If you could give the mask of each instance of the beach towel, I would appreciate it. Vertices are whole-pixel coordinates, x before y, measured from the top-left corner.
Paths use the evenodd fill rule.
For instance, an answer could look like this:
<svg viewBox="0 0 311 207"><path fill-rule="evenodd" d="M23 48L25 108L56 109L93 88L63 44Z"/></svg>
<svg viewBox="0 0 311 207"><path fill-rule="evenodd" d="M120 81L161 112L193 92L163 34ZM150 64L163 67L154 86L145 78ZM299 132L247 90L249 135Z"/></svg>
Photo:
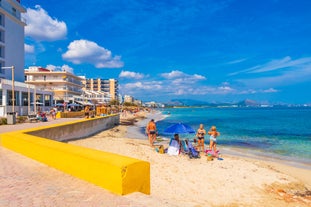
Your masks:
<svg viewBox="0 0 311 207"><path fill-rule="evenodd" d="M214 150L209 150L209 149L204 152L207 154L209 154L215 157L218 157L219 151L218 149L215 153Z"/></svg>
<svg viewBox="0 0 311 207"><path fill-rule="evenodd" d="M179 154L179 150L180 148L179 144L176 140L172 140L169 147L168 146L167 154L170 155L177 155Z"/></svg>

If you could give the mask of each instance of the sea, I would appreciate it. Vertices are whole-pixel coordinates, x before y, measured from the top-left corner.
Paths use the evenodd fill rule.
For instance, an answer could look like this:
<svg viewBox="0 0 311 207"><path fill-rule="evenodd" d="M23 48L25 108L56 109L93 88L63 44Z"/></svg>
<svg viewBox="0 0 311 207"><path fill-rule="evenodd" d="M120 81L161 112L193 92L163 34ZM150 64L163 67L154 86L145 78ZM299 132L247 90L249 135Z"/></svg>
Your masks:
<svg viewBox="0 0 311 207"><path fill-rule="evenodd" d="M161 110L162 119L156 120L159 136L165 138L172 136L163 132L169 126L175 123L182 123L190 125L196 131L200 124L204 124L204 128L208 131L211 126L216 126L221 135L217 138L218 146L220 150L224 149L246 154L250 154L262 157L280 159L286 161L305 164L310 167L311 165L311 108L303 108L166 108ZM181 138L186 139L191 139L195 138L195 134L180 134ZM208 144L209 140L206 136L206 143Z"/></svg>

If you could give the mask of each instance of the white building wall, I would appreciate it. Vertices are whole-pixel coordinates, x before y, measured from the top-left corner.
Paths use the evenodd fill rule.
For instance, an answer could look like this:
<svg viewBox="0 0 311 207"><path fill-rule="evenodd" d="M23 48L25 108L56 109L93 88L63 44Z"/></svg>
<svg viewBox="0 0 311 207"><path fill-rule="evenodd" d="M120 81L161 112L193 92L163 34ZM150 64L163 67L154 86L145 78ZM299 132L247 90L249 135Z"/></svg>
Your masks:
<svg viewBox="0 0 311 207"><path fill-rule="evenodd" d="M2 66L8 67L15 66L15 72L14 77L16 81L24 82L24 28L26 24L22 21L21 17L21 13L26 12L26 11L17 0L0 0L0 13L2 17L1 24L0 28L2 37L0 43L3 49L2 54L3 58L0 58L0 61L3 62ZM0 74L0 78L12 79L12 70L8 69L3 70L4 76Z"/></svg>
<svg viewBox="0 0 311 207"><path fill-rule="evenodd" d="M5 60L5 66L13 66L15 67L15 71L14 76L15 80L20 82L24 82L24 30L23 26L20 25L13 21L9 18L5 17L5 34L4 38L5 44L4 56ZM11 70L5 70L6 78L8 79L12 79L11 72Z"/></svg>

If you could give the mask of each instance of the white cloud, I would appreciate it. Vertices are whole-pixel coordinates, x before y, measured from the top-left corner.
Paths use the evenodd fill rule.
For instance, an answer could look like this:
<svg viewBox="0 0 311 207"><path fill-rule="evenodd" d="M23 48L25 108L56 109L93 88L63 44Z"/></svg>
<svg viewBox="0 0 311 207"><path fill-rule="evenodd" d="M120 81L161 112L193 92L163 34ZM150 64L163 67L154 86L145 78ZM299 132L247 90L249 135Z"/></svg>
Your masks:
<svg viewBox="0 0 311 207"><path fill-rule="evenodd" d="M24 48L26 53L34 53L34 49L35 49L33 45L24 44Z"/></svg>
<svg viewBox="0 0 311 207"><path fill-rule="evenodd" d="M145 77L145 75L141 73L132 72L130 71L123 71L123 69L119 75L119 78L126 78L137 79L141 79Z"/></svg>
<svg viewBox="0 0 311 207"><path fill-rule="evenodd" d="M187 76L186 75L186 74L180 71L176 70L173 71L169 72L171 73L162 73L161 76L167 79L179 78Z"/></svg>
<svg viewBox="0 0 311 207"><path fill-rule="evenodd" d="M269 88L269 89L262 90L262 93L275 93L280 91L273 88Z"/></svg>
<svg viewBox="0 0 311 207"><path fill-rule="evenodd" d="M23 14L23 18L25 18L27 25L25 28L25 35L30 37L38 41L53 41L63 39L66 37L67 33L67 27L65 23L49 16L49 15L41 6L37 5L36 4L35 9L27 8L27 13Z"/></svg>
<svg viewBox="0 0 311 207"><path fill-rule="evenodd" d="M125 84L124 88L128 90L159 90L163 88L162 83L163 82L157 81L150 81L142 82L138 81L140 82L129 83Z"/></svg>
<svg viewBox="0 0 311 207"><path fill-rule="evenodd" d="M305 64L298 67L298 66L282 73L277 75L264 77L255 78L251 78L239 79L236 81L243 84L247 87L255 88L259 88L263 85L267 87L277 87L295 84L298 83L306 82L311 80L311 61L309 64Z"/></svg>
<svg viewBox="0 0 311 207"><path fill-rule="evenodd" d="M72 68L69 66L65 64L61 67L62 72L63 71L66 71L72 73L73 73L73 68Z"/></svg>
<svg viewBox="0 0 311 207"><path fill-rule="evenodd" d="M174 70L169 73L163 73L160 75L166 79L170 80L174 85L186 84L190 84L199 81L207 79L204 76L196 74L192 75L190 75L178 70Z"/></svg>
<svg viewBox="0 0 311 207"><path fill-rule="evenodd" d="M91 41L85 40L75 40L69 44L67 52L66 52L62 55L63 59L71 62L75 64L89 63L94 65L97 68L118 68L123 67L124 63L121 61L121 57L119 56L114 56L113 58L111 51L100 46L96 43Z"/></svg>
<svg viewBox="0 0 311 207"><path fill-rule="evenodd" d="M242 90L237 92L237 94L249 94L264 93L276 93L280 91L273 88L268 88L270 89L257 89L259 90L252 89Z"/></svg>
<svg viewBox="0 0 311 207"><path fill-rule="evenodd" d="M65 64L63 66L59 66L51 65L52 64L48 65L47 64L46 68L53 71L66 71L72 73L73 73L73 71L74 69L69 66Z"/></svg>
<svg viewBox="0 0 311 207"><path fill-rule="evenodd" d="M246 58L242 58L244 59L239 59L231 61L226 64L230 64L229 65L240 63L243 62L247 60Z"/></svg>
<svg viewBox="0 0 311 207"><path fill-rule="evenodd" d="M52 71L58 70L56 69L60 67L58 67L50 64L46 66L46 68Z"/></svg>
<svg viewBox="0 0 311 207"><path fill-rule="evenodd" d="M293 60L288 56L280 60L274 60L262 66L260 66L254 70L249 72L252 73L260 73L265 72L282 69L292 67L299 67L304 65L305 64L310 64L311 62L311 57L307 58L302 58L295 60Z"/></svg>
<svg viewBox="0 0 311 207"><path fill-rule="evenodd" d="M227 93L233 92L236 91L232 88L228 86L221 86L217 88L219 89L218 90L222 92Z"/></svg>
<svg viewBox="0 0 311 207"><path fill-rule="evenodd" d="M261 65L259 65L243 70L239 71L229 74L230 76L235 75L243 73L260 73L278 70L289 68L303 67L303 66L311 64L311 57L303 58L298 59L294 60L290 57L288 56L284 57L285 58L270 61Z"/></svg>

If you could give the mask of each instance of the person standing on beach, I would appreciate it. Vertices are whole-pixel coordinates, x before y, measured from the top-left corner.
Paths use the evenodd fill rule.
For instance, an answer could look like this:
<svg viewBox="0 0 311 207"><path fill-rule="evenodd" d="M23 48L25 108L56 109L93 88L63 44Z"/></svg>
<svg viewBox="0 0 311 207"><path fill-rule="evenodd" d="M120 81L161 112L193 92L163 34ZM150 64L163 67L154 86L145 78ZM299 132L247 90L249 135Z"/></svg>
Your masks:
<svg viewBox="0 0 311 207"><path fill-rule="evenodd" d="M204 129L204 125L202 124L200 124L198 131L197 129L197 133L196 135L198 138L198 150L204 152L204 135L206 134L206 130Z"/></svg>
<svg viewBox="0 0 311 207"><path fill-rule="evenodd" d="M89 115L90 111L90 107L87 105L84 110L85 114L85 118L89 118L90 114Z"/></svg>
<svg viewBox="0 0 311 207"><path fill-rule="evenodd" d="M217 142L216 137L220 136L220 134L217 130L215 126L212 126L210 130L211 131L208 131L209 136L210 134L210 150L213 150L215 154L217 152L216 150L216 146Z"/></svg>
<svg viewBox="0 0 311 207"><path fill-rule="evenodd" d="M155 146L153 144L156 139L157 131L156 125L154 119L151 119L151 120L148 124L146 128L146 130L149 140L151 146Z"/></svg>

